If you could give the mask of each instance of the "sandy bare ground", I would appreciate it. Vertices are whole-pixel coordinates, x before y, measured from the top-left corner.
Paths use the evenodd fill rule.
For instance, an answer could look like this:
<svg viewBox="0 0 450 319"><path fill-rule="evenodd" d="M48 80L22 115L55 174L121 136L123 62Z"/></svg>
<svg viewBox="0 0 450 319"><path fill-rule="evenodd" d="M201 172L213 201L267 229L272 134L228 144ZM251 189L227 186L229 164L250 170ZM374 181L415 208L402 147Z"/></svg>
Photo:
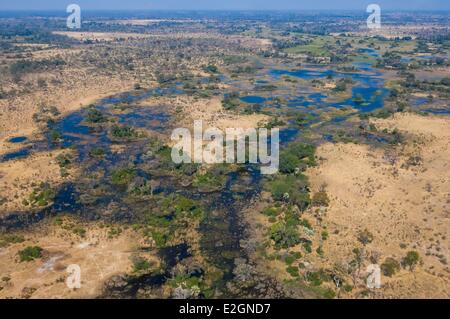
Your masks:
<svg viewBox="0 0 450 319"><path fill-rule="evenodd" d="M6 200L2 205L0 202L0 215L10 212L28 210L31 208L25 205L23 200L28 199L33 190L42 182L47 183L52 187L57 187L66 181L77 175L77 168L72 168L68 170L69 176L62 178L59 167L55 159L60 154L70 154L70 151L56 151L33 154L24 159L0 163L0 195Z"/></svg>
<svg viewBox="0 0 450 319"><path fill-rule="evenodd" d="M163 38L184 39L188 38L195 39L209 39L213 38L215 39L220 38L227 41L238 42L243 46L263 48L269 48L272 44L270 39L253 38L245 36L233 35L229 36L225 36L215 33L195 32L197 33L189 32L178 32L167 34L154 34L132 33L110 32L85 32L63 31L57 31L52 33L67 36L82 41L103 41L107 42L114 41L118 39L124 39L128 40L135 39L158 38Z"/></svg>
<svg viewBox="0 0 450 319"><path fill-rule="evenodd" d="M0 140L4 140L8 137L20 135L28 135L30 131L38 127L32 118L33 114L39 111L39 105L56 106L62 115L66 114L115 93L132 89L132 84L114 78L103 76L98 77L85 75L86 77L80 74L79 81L71 81L62 86L47 90L36 91L26 95L21 95L15 98L0 101L0 109L2 110L0 118ZM1 154L3 150L4 149L0 149Z"/></svg>
<svg viewBox="0 0 450 319"><path fill-rule="evenodd" d="M0 284L0 298L93 298L101 294L104 282L112 276L131 271L132 267L131 257L141 243L139 237L132 231L124 230L121 235L111 238L108 233L108 229L90 226L84 238L83 238L59 227L41 227L40 230L25 234L26 242L15 244L0 249L0 272L7 281L3 279ZM40 246L43 250L43 257L29 262L19 262L18 251L28 246ZM79 265L81 269L81 289L70 289L66 284L66 280L69 275L67 267L74 264ZM145 257L157 265L158 259L148 253Z"/></svg>
<svg viewBox="0 0 450 319"><path fill-rule="evenodd" d="M143 26L148 25L157 24L165 22L178 23L196 23L201 22L201 20L185 19L129 19L125 20L113 20L108 23L114 24L131 25L136 25Z"/></svg>
<svg viewBox="0 0 450 319"><path fill-rule="evenodd" d="M366 145L325 143L317 150L318 166L307 171L313 193L325 188L330 200L329 208L310 208L301 216L312 224L315 233L307 234L299 227L299 232L313 243L311 253L306 253L301 244L290 248L289 252L301 252L302 256L299 261L305 268L301 272L325 270L339 273L354 288L350 291L340 290L339 298L448 298L450 291L449 271L447 263L449 256L449 238L450 162L450 119L443 117L424 117L417 115L407 114L384 120L373 120L377 128L392 130L396 127L405 137L407 142L385 150L372 148ZM366 284L366 267L373 263L382 264L389 256L400 262L407 252L413 250L419 252L422 262L412 271L403 268L391 278L382 275L382 289L368 290ZM248 225L247 232L250 238L243 245L267 242L271 224L268 217L261 213L264 209L273 205L270 194L263 191L260 199L244 212L243 217ZM294 280L286 271L285 261L266 257L286 252L274 250L272 246L266 246L265 254L261 255L258 251L250 251L251 259L256 262L261 272L282 280ZM355 257L354 248L363 249L364 255L360 270L349 276L342 273L341 269L348 269ZM365 246L358 240L358 233L366 229L373 234L374 240ZM411 157L419 154L422 159L416 167L407 163ZM335 285L331 282L322 284L320 288L330 288L337 292ZM328 232L328 239L322 239L322 231ZM316 252L319 247L323 250L322 256Z"/></svg>
<svg viewBox="0 0 450 319"><path fill-rule="evenodd" d="M213 128L217 128L223 131L227 128L241 128L245 129L250 128L256 128L261 126L268 121L269 117L266 115L261 114L241 115L224 110L220 98L202 99L198 99L187 96L178 96L180 97L170 98L166 97L156 98L153 97L140 103L144 105L153 105L166 104L171 105L171 108L181 110L179 116L178 126L193 129L194 121L199 120L203 121L203 129Z"/></svg>
<svg viewBox="0 0 450 319"><path fill-rule="evenodd" d="M67 83L63 86L58 88L54 87L44 91L39 91L9 99L0 101L0 107L2 111L0 117L0 155L12 152L24 147L29 142L42 138L41 133L42 128L33 119L33 114L38 113L41 105L50 106L56 106L62 116L95 102L100 99L122 91L130 90L133 85L124 81L95 77L90 77L87 82L80 81L75 84ZM0 203L0 214L25 209L22 200L28 198L34 187L42 182L49 183L53 188L64 182L60 175L60 168L55 162L55 158L60 152L44 152L38 154L34 154L27 157L0 163L0 197L4 199ZM25 144L9 144L8 139L16 136L24 136L29 139ZM75 174L75 170L71 170L71 174Z"/></svg>
<svg viewBox="0 0 450 319"><path fill-rule="evenodd" d="M77 40L85 41L89 40L94 41L98 40L99 41L115 41L118 39L140 39L152 37L152 35L148 34L135 33L113 32L82 32L62 31L52 32L55 34L66 36L73 38Z"/></svg>
<svg viewBox="0 0 450 319"><path fill-rule="evenodd" d="M372 149L365 145L345 144L325 144L318 149L318 156L323 159L318 167L308 171L315 192L324 184L331 200L330 208L324 213L322 226L326 225L331 238L323 243L324 258L315 258L314 263L327 266L337 263L347 263L351 258L353 248L360 246L356 239L359 231L367 229L374 235L374 240L365 248L368 254L373 253L380 256L380 264L387 257L393 257L399 261L405 256L407 251L416 250L421 254L423 264L413 272L404 270L392 278L383 278L384 286L378 293L378 297L448 297L450 292L449 271L447 264L449 257L450 201L450 118L426 117L407 115L397 115L391 119L374 121L378 129L397 129L406 136L407 142L402 146L398 146L388 155L384 150ZM417 165L411 165L410 158L418 155L421 159Z"/></svg>

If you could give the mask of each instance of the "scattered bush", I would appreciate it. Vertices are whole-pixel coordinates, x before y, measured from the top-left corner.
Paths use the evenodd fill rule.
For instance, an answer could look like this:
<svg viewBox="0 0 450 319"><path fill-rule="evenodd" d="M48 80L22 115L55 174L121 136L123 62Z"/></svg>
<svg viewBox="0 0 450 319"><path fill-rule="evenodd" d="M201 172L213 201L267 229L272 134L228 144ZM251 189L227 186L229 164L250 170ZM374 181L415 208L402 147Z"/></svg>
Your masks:
<svg viewBox="0 0 450 319"><path fill-rule="evenodd" d="M24 237L20 235L8 234L0 234L0 247L5 247L11 244L20 243L24 242L25 240L25 238Z"/></svg>

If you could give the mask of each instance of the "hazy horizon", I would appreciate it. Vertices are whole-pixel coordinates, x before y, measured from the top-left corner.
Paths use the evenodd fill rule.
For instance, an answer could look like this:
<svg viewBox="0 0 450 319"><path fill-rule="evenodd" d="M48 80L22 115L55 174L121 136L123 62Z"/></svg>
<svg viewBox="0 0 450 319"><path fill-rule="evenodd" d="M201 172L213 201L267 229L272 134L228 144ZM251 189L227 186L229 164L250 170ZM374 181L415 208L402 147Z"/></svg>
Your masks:
<svg viewBox="0 0 450 319"><path fill-rule="evenodd" d="M270 0L229 0L222 2L207 0L186 1L184 0L155 0L151 1L137 0L130 0L125 3L119 0L99 0L95 1L83 0L75 0L64 2L56 0L42 0L38 2L27 0L18 0L0 3L0 11L55 11L64 10L71 3L75 3L81 6L83 10L98 11L127 10L149 10L170 11L174 10L187 11L193 10L202 11L225 11L229 10L248 11L280 11L293 10L297 11L306 10L312 11L341 10L339 11L358 10L365 11L368 4L373 3L379 4L383 10L391 11L395 10L404 11L450 11L450 1L446 0L398 0L394 2L389 0L374 0L370 1L362 0L343 0L339 1L325 0L318 0L313 2L304 0L280 0L276 1Z"/></svg>

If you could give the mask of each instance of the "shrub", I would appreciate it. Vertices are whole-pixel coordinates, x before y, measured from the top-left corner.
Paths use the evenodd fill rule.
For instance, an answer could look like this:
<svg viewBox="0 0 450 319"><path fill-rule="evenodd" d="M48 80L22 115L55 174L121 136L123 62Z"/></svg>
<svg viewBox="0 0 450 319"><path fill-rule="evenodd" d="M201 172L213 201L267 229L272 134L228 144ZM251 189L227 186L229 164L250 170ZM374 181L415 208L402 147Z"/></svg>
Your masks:
<svg viewBox="0 0 450 319"><path fill-rule="evenodd" d="M289 255L285 257L285 260L284 260L287 265L291 265L295 262L296 258L294 256L290 255Z"/></svg>
<svg viewBox="0 0 450 319"><path fill-rule="evenodd" d="M302 256L303 255L299 252L292 252L291 255L292 256L297 260L301 258Z"/></svg>
<svg viewBox="0 0 450 319"><path fill-rule="evenodd" d="M75 234L82 238L85 238L86 234L86 229L82 227L78 226L75 226L72 230L74 234Z"/></svg>
<svg viewBox="0 0 450 319"><path fill-rule="evenodd" d="M290 266L291 267L287 267L286 270L292 277L298 277L299 275L299 271L298 267Z"/></svg>
<svg viewBox="0 0 450 319"><path fill-rule="evenodd" d="M150 269L151 265L149 261L143 258L136 258L133 263L133 272L137 273L138 272L142 272L146 271Z"/></svg>
<svg viewBox="0 0 450 319"><path fill-rule="evenodd" d="M333 290L328 288L328 289L325 290L322 294L325 299L334 299L336 296L335 290L334 292Z"/></svg>
<svg viewBox="0 0 450 319"><path fill-rule="evenodd" d="M217 73L218 71L218 70L217 66L213 65L209 65L204 67L204 71L210 73Z"/></svg>
<svg viewBox="0 0 450 319"><path fill-rule="evenodd" d="M344 284L343 288L345 292L349 293L350 292L353 290L353 286L349 284Z"/></svg>
<svg viewBox="0 0 450 319"><path fill-rule="evenodd" d="M71 164L71 160L69 156L66 154L60 154L56 157L56 161L60 168L66 168Z"/></svg>
<svg viewBox="0 0 450 319"><path fill-rule="evenodd" d="M308 229L313 230L313 228L311 224L307 219L304 218L300 220L299 224Z"/></svg>
<svg viewBox="0 0 450 319"><path fill-rule="evenodd" d="M314 286L320 286L326 280L325 275L322 271L317 271L319 272L307 272L306 275L306 279Z"/></svg>
<svg viewBox="0 0 450 319"><path fill-rule="evenodd" d="M297 230L294 226L287 226L285 222L280 222L275 224L271 227L270 234L270 238L274 241L276 248L287 248L292 247L300 243L300 238L299 234Z"/></svg>
<svg viewBox="0 0 450 319"><path fill-rule="evenodd" d="M52 143L57 143L62 139L62 135L57 131L55 130L51 130L49 136L50 139Z"/></svg>
<svg viewBox="0 0 450 319"><path fill-rule="evenodd" d="M198 203L193 200L188 198L181 195L169 195L163 199L160 203L161 211L168 215L175 213L177 216L181 214L188 217L195 218L203 218L204 214L203 210Z"/></svg>
<svg viewBox="0 0 450 319"><path fill-rule="evenodd" d="M20 261L23 262L25 261L28 262L38 258L41 258L43 249L41 247L37 246L29 246L24 249L18 252L19 258L20 256Z"/></svg>
<svg viewBox="0 0 450 319"><path fill-rule="evenodd" d="M315 206L328 207L330 201L328 196L326 192L322 191L314 194L312 200L312 205Z"/></svg>
<svg viewBox="0 0 450 319"><path fill-rule="evenodd" d="M308 253L311 253L312 251L312 243L308 241L309 242L304 242L303 245L304 250Z"/></svg>
<svg viewBox="0 0 450 319"><path fill-rule="evenodd" d="M169 236L166 234L159 232L155 231L151 234L156 246L159 248L160 248L164 247L169 239Z"/></svg>
<svg viewBox="0 0 450 319"><path fill-rule="evenodd" d="M301 211L305 211L311 204L311 201L310 196L308 192L298 192L300 193L296 193L291 196L290 197L290 202L298 206L298 207Z"/></svg>
<svg viewBox="0 0 450 319"><path fill-rule="evenodd" d="M316 252L319 256L323 256L324 252L322 247L318 247L316 250Z"/></svg>
<svg viewBox="0 0 450 319"><path fill-rule="evenodd" d="M262 213L267 216L270 217L276 217L280 214L280 210L278 208L274 207L269 207L271 208L265 208Z"/></svg>
<svg viewBox="0 0 450 319"><path fill-rule="evenodd" d="M373 234L366 229L364 231L360 231L357 236L358 240L359 241L364 245L366 245L372 242L374 238Z"/></svg>
<svg viewBox="0 0 450 319"><path fill-rule="evenodd" d="M271 118L267 124L265 126L266 129L271 129L277 127L284 126L286 123L278 118L279 117L274 117L276 118Z"/></svg>
<svg viewBox="0 0 450 319"><path fill-rule="evenodd" d="M393 258L389 258L391 257L387 258L386 259L382 265L381 263L381 269L383 274L388 277L392 277L394 274L400 270L400 265L398 261Z"/></svg>
<svg viewBox="0 0 450 319"><path fill-rule="evenodd" d="M353 99L353 102L357 104L363 104L365 102L364 98L362 94L358 93Z"/></svg>
<svg viewBox="0 0 450 319"><path fill-rule="evenodd" d="M237 108L240 104L239 98L239 94L235 92L232 93L225 96L222 102L223 108L226 110L236 110Z"/></svg>
<svg viewBox="0 0 450 319"><path fill-rule="evenodd" d="M56 195L56 191L52 188L50 186L48 183L41 183L39 187L35 188L32 193L29 197L28 203L34 206L39 206L41 207L46 206L52 201L53 201Z"/></svg>
<svg viewBox="0 0 450 319"><path fill-rule="evenodd" d="M102 148L94 147L89 151L89 156L92 157L103 157L105 153L105 152Z"/></svg>

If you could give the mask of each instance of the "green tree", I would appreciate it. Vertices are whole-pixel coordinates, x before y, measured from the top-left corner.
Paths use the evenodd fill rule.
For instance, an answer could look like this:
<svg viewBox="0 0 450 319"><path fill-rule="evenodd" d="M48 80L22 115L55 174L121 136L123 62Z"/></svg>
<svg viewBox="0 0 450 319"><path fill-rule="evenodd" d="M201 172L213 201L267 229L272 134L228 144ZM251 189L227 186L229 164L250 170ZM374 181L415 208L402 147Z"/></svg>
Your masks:
<svg viewBox="0 0 450 319"><path fill-rule="evenodd" d="M407 267L410 269L408 270L413 270L415 267L420 261L420 256L418 252L416 251L409 251L402 261L402 265L406 268Z"/></svg>
<svg viewBox="0 0 450 319"><path fill-rule="evenodd" d="M43 249L41 247L37 246L29 246L24 249L18 252L19 257L21 262L28 262L38 258L41 258Z"/></svg>

